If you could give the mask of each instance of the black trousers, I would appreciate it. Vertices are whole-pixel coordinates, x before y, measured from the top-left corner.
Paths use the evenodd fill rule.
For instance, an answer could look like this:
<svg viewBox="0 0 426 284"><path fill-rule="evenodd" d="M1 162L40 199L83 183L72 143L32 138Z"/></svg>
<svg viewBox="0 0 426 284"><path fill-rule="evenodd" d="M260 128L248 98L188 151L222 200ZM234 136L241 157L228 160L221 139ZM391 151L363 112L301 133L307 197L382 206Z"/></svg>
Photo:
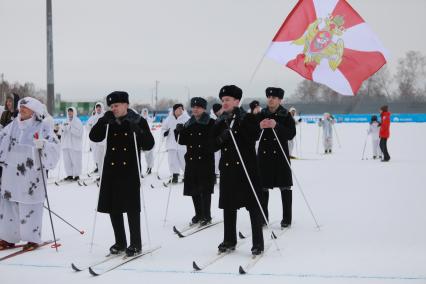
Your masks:
<svg viewBox="0 0 426 284"><path fill-rule="evenodd" d="M141 233L140 222L140 212L127 212L128 222L130 234L130 245L136 248L142 249ZM124 219L122 213L111 213L110 216L111 221L115 237L115 243L120 246L127 247L127 243L124 225Z"/></svg>
<svg viewBox="0 0 426 284"><path fill-rule="evenodd" d="M292 190L288 187L282 187L281 189L280 187L282 206L283 209L282 214L282 219L284 223L291 224L292 220ZM269 222L268 202L269 204L269 189L264 189L263 192L261 200L262 208Z"/></svg>
<svg viewBox="0 0 426 284"><path fill-rule="evenodd" d="M389 160L390 158L390 156L388 152L387 145L387 138L380 138L380 148L384 156L384 160Z"/></svg>
<svg viewBox="0 0 426 284"><path fill-rule="evenodd" d="M224 223L224 242L234 245L237 243L237 232L236 228L237 216L237 209L223 209ZM252 233L252 245L263 250L264 248L264 243L262 225L262 219L260 210L256 208L257 209L248 209L250 216L251 225Z"/></svg>
<svg viewBox="0 0 426 284"><path fill-rule="evenodd" d="M202 194L194 195L192 197L195 211L195 215L201 218L211 219L211 194L207 193L200 193Z"/></svg>

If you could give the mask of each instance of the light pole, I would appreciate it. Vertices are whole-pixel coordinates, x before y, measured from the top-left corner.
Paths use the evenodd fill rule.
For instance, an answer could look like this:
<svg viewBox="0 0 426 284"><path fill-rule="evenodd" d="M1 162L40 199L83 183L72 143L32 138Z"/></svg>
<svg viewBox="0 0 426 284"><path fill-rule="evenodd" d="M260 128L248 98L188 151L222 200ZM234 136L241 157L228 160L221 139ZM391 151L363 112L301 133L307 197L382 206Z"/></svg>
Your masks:
<svg viewBox="0 0 426 284"><path fill-rule="evenodd" d="M158 95L159 83L160 83L157 79L155 82L155 110L158 110Z"/></svg>
<svg viewBox="0 0 426 284"><path fill-rule="evenodd" d="M46 0L46 21L47 27L46 25L47 31L47 109L50 114L54 115L53 110L54 112L54 79L53 56L53 40L52 17L52 0Z"/></svg>
<svg viewBox="0 0 426 284"><path fill-rule="evenodd" d="M3 104L4 100L4 85L3 87L4 83L4 73L1 73L1 83L0 87L1 85L0 94L0 104Z"/></svg>

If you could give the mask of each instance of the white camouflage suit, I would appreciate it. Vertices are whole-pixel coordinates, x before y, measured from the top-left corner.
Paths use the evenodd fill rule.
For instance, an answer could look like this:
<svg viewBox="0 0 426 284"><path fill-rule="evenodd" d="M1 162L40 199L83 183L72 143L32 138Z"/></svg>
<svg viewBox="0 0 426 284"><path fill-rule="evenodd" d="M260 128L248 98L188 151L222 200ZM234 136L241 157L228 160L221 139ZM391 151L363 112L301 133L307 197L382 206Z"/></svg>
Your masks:
<svg viewBox="0 0 426 284"><path fill-rule="evenodd" d="M71 120L68 116L68 111L67 114L67 120L62 126L62 130L61 143L63 154L63 159L66 176L70 176L75 177L80 176L82 172L82 151L83 129L83 125L81 121L77 116L77 112L75 108L71 107L73 110L73 117Z"/></svg>
<svg viewBox="0 0 426 284"><path fill-rule="evenodd" d="M294 158L295 154L293 152L295 144L297 143L296 136L293 136L295 137L291 140L288 140L288 144L289 152L290 156L293 156ZM296 109L293 107L292 106L289 110L289 111L292 115L293 120L294 119L296 127L299 123L299 122L296 116ZM294 110L294 114L292 113Z"/></svg>
<svg viewBox="0 0 426 284"><path fill-rule="evenodd" d="M373 153L374 158L375 157L383 156L379 146L380 142L379 131L380 133L380 126L378 122L376 121L375 121L371 123L368 130L368 134L372 135L371 136L371 140Z"/></svg>
<svg viewBox="0 0 426 284"><path fill-rule="evenodd" d="M176 125L180 123L185 124L190 118L185 110L177 119L174 115L172 110L168 117L163 121L162 126L162 136L166 131L170 131L167 137L165 137L166 141L166 148L168 152L168 159L170 172L173 174L179 174L181 170L184 171L185 169L185 161L184 157L186 152L186 146L177 144L174 132Z"/></svg>
<svg viewBox="0 0 426 284"><path fill-rule="evenodd" d="M90 141L90 147L92 150L94 160L98 168L99 172L99 176L101 176L103 168L103 164L105 155L106 140L102 140L104 141L97 143ZM95 112L88 120L86 125L87 131L89 134L92 128L104 114L105 112L104 106L101 102L97 102L95 105ZM101 106L101 113L97 113L96 108L97 104Z"/></svg>
<svg viewBox="0 0 426 284"><path fill-rule="evenodd" d="M144 151L145 158L146 160L147 168L151 168L152 169L154 165L154 148L148 151ZM145 109L142 109L141 115L147 122L150 128L152 127L153 119L153 118L149 116L149 114L148 109L144 108Z"/></svg>
<svg viewBox="0 0 426 284"><path fill-rule="evenodd" d="M45 178L46 176L46 170L54 168L59 160L60 152L60 147L59 142L49 123L40 119L35 113L32 118L22 121L20 115L11 123L0 132L0 163L3 168L0 190L0 239L12 243L17 243L21 241L36 243L41 243L43 205L45 198L45 191L42 178L42 174L39 159L39 153L34 144L34 136L37 132L40 139L44 140L44 147L41 151L41 155ZM39 110L41 103L34 99L28 98L22 98L19 103L26 106L34 111L33 109Z"/></svg>
<svg viewBox="0 0 426 284"><path fill-rule="evenodd" d="M325 113L322 119L318 122L318 126L323 128L323 137L322 135L324 149L325 151L330 150L332 150L333 146L333 126L335 122L335 121L331 116L329 113Z"/></svg>

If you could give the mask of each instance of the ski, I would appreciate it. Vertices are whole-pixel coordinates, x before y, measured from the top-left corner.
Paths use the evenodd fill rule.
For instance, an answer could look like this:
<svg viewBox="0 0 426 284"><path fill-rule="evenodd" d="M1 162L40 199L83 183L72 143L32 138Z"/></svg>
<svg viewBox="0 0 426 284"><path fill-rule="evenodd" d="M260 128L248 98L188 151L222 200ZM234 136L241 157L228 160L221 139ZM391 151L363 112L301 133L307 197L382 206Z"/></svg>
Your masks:
<svg viewBox="0 0 426 284"><path fill-rule="evenodd" d="M182 180L180 180L176 183L172 183L171 180L167 180L169 181L162 182L160 185L156 185L152 184L149 186L153 189L160 188L167 188L171 185L176 185L183 184L184 181Z"/></svg>
<svg viewBox="0 0 426 284"><path fill-rule="evenodd" d="M101 265L99 264L95 265L88 268L89 269L89 273L94 276L99 276L115 269L127 263L143 256L151 253L161 248L161 246L158 246L151 249L143 251L143 252L137 255L130 257L125 256L121 258L114 258L118 261L117 262L113 262L105 268L97 267Z"/></svg>
<svg viewBox="0 0 426 284"><path fill-rule="evenodd" d="M247 240L248 240L250 236L244 237L246 238L241 238L242 235L241 232L239 234L241 239L242 240L238 242L234 250L228 250L224 252L219 252L214 256L210 259L201 265L198 265L194 260L192 265L195 272L203 270L207 267L215 263L219 260L228 255L232 253L238 248L245 244Z"/></svg>
<svg viewBox="0 0 426 284"><path fill-rule="evenodd" d="M19 244L21 245L16 245L12 247L6 247L0 248L0 251L4 251L18 248L21 248L25 245L23 244Z"/></svg>
<svg viewBox="0 0 426 284"><path fill-rule="evenodd" d="M245 274L247 274L250 269L254 267L257 263L266 253L272 246L274 242L273 239L276 239L280 237L286 232L287 232L289 228L285 228L281 228L279 232L277 233L273 233L273 236L271 236L271 239L265 247L264 251L259 255L252 255L245 265L240 265L238 270L240 275Z"/></svg>
<svg viewBox="0 0 426 284"><path fill-rule="evenodd" d="M182 238L187 237L201 231L206 229L223 222L222 220L218 221L215 221L203 226L201 225L193 227L184 232L178 230L174 225L173 230L180 238Z"/></svg>
<svg viewBox="0 0 426 284"><path fill-rule="evenodd" d="M57 186L59 186L67 184L71 184L77 181L73 180L66 180L62 179L57 181L56 181L53 183Z"/></svg>
<svg viewBox="0 0 426 284"><path fill-rule="evenodd" d="M78 181L78 185L81 186L87 186L91 184L97 184L98 186L99 182L98 177L94 177L90 178L81 179Z"/></svg>
<svg viewBox="0 0 426 284"><path fill-rule="evenodd" d="M121 254L107 254L103 259L95 261L88 265L83 266L79 266L73 263L71 263L71 266L74 271L79 272L88 269L89 267L93 267L104 263L106 262L123 256L123 253L119 253Z"/></svg>
<svg viewBox="0 0 426 284"><path fill-rule="evenodd" d="M185 232L197 226L198 225L199 225L198 221L197 223L191 223L189 224L185 227L179 230L175 227L177 226L173 226L173 232L177 234Z"/></svg>
<svg viewBox="0 0 426 284"><path fill-rule="evenodd" d="M23 249L12 253L7 255L0 258L0 261L2 261L19 255L36 250L41 247L54 243L53 239L48 241L46 241L40 244L39 245L36 249Z"/></svg>

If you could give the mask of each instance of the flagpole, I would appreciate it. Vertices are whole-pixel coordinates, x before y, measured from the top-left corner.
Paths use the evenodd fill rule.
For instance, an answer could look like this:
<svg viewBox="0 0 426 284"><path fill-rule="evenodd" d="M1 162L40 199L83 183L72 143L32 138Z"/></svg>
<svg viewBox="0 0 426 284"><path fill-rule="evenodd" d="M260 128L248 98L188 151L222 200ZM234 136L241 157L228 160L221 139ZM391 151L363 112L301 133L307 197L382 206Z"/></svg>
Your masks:
<svg viewBox="0 0 426 284"><path fill-rule="evenodd" d="M264 53L261 59L257 65L255 69L250 78L249 84L251 84L260 67L264 60L266 56L266 55L268 52L271 45L272 44L270 44Z"/></svg>

